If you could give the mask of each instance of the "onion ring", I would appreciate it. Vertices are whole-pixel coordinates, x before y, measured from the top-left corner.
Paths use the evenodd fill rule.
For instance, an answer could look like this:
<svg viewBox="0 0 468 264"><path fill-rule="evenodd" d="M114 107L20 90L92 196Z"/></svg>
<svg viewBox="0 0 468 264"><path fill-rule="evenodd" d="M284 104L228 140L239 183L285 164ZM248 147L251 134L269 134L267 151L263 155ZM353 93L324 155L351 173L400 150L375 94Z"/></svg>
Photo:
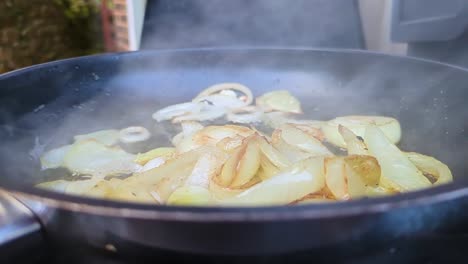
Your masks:
<svg viewBox="0 0 468 264"><path fill-rule="evenodd" d="M202 101L206 97L215 93L221 92L225 90L235 90L241 92L245 95L245 99L244 100L240 99L240 100L244 101L244 106L246 106L250 105L253 101L253 95L250 89L247 87L241 84L237 83L219 83L221 84L216 84L209 87L204 90L197 95L192 101L193 102L198 102Z"/></svg>
<svg viewBox="0 0 468 264"><path fill-rule="evenodd" d="M173 118L176 117L187 114L192 114L200 112L200 111L202 107L201 105L196 103L188 102L189 103L184 103L172 105L159 110L154 113L153 112L152 118L159 122L164 120L168 120Z"/></svg>
<svg viewBox="0 0 468 264"><path fill-rule="evenodd" d="M150 138L151 134L150 133L146 128L139 126L132 126L124 129L120 130L119 134L119 138L121 142L126 143L134 143L144 141Z"/></svg>

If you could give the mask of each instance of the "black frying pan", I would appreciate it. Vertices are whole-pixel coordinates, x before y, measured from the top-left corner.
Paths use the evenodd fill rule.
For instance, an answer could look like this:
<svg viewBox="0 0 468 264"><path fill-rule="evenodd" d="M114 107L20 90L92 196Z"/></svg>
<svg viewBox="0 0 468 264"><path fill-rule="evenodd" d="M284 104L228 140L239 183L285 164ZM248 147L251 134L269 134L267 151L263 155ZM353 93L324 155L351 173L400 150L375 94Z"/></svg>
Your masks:
<svg viewBox="0 0 468 264"><path fill-rule="evenodd" d="M454 66L418 59L385 55L360 51L296 49L204 49L139 52L85 57L43 64L0 75L0 115L1 119L0 172L1 186L33 211L31 216L26 209L17 211L15 226L23 228L16 238L41 229L47 242L67 243L71 241L119 252L128 246L198 253L240 255L283 253L327 247L346 242L370 244L385 240L452 231L468 219L468 193L466 157L468 153L467 122L468 71ZM249 208L206 208L154 206L92 199L72 196L35 189L32 185L42 180L36 158L43 144L48 149L66 143L73 135L105 128L119 128L137 124L154 127L151 113L165 105L187 101L204 88L217 82L240 82L253 89L256 95L271 89L287 89L300 99L309 118L325 120L337 116L351 114L373 114L394 116L401 122L403 134L402 148L432 155L449 165L455 177L455 183L422 191L382 198L314 205ZM166 130L155 127L152 132L164 140Z"/></svg>

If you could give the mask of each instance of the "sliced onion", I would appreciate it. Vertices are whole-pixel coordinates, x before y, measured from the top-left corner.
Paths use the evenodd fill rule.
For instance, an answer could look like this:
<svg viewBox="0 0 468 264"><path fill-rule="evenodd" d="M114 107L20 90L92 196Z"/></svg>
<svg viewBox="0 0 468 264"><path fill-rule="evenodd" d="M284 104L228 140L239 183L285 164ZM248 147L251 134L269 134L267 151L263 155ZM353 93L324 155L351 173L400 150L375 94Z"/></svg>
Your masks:
<svg viewBox="0 0 468 264"><path fill-rule="evenodd" d="M164 202L165 202L175 189L182 186L193 173L194 175L194 169L196 165L203 166L197 163L201 156L210 153L216 153L221 151L214 148L208 147L203 147L180 155L176 157L175 161L171 160L167 161L166 164L145 173L151 173L158 178L161 177L156 186L155 190ZM212 165L200 169L197 175L194 176L197 182L201 182L201 178L205 176L201 174L204 172L211 171ZM172 167L172 171L167 169ZM168 171L169 173L163 173ZM162 173L166 174L162 175Z"/></svg>
<svg viewBox="0 0 468 264"><path fill-rule="evenodd" d="M345 142L348 154L349 155L368 155L368 151L367 147L363 141L364 140L359 139L352 131L344 126L340 125L339 125L338 129L340 134Z"/></svg>
<svg viewBox="0 0 468 264"><path fill-rule="evenodd" d="M243 107L246 105L244 101L236 97L232 97L227 95L219 94L213 94L215 95L211 95L198 98L194 99L193 102L207 102L215 107L229 109L238 109Z"/></svg>
<svg viewBox="0 0 468 264"><path fill-rule="evenodd" d="M367 186L366 189L366 196L371 197L378 197L388 195L396 194L399 193L391 189L385 188L381 186L376 186L378 187L372 186Z"/></svg>
<svg viewBox="0 0 468 264"><path fill-rule="evenodd" d="M143 203L159 204L160 203L153 195L154 191L151 191L149 187L139 182L134 181L132 177L123 180L114 178L108 181L101 181L98 187L103 190L96 189L88 191L88 195L97 196L103 196L102 198L117 200L128 201Z"/></svg>
<svg viewBox="0 0 468 264"><path fill-rule="evenodd" d="M262 119L265 124L275 129L285 124L290 124L304 126L316 129L321 129L322 125L326 122L322 121L316 120L306 120L296 119L292 117L292 114L283 112L273 111L274 112L264 113ZM299 126L295 126L298 127L299 129Z"/></svg>
<svg viewBox="0 0 468 264"><path fill-rule="evenodd" d="M220 186L227 187L238 188L245 185L247 183L254 177L257 172L260 165L260 151L258 145L253 138L248 138L244 140L242 145L240 146L233 152L224 165L221 172L218 176L217 181Z"/></svg>
<svg viewBox="0 0 468 264"><path fill-rule="evenodd" d="M327 186L336 199L343 200L353 199L365 196L366 194L366 186L361 176L357 173L345 163L345 160L341 157L330 157L325 160L325 177Z"/></svg>
<svg viewBox="0 0 468 264"><path fill-rule="evenodd" d="M259 146L263 156L267 158L271 163L280 169L283 169L291 165L291 164L287 158L275 148L271 145L262 137L258 137L258 140Z"/></svg>
<svg viewBox="0 0 468 264"><path fill-rule="evenodd" d="M380 180L380 186L402 192L421 189L431 186L430 182L418 169L385 135L382 130L375 126L370 126L366 129L364 138L370 154L376 158L381 167L382 173Z"/></svg>
<svg viewBox="0 0 468 264"><path fill-rule="evenodd" d="M281 137L286 143L312 155L333 155L330 150L327 149L319 140L314 137L307 134L291 125L286 124L282 126L280 130L281 132Z"/></svg>
<svg viewBox="0 0 468 264"><path fill-rule="evenodd" d="M294 168L259 183L235 196L218 202L223 205L249 206L268 205L287 204L299 199L310 193L313 193L320 190L323 186L323 175L316 175L303 168L302 169Z"/></svg>
<svg viewBox="0 0 468 264"><path fill-rule="evenodd" d="M160 148L156 148L146 152L137 154L137 155L134 161L140 165L144 165L148 162L156 158L164 157L168 157L172 156L175 152L175 148L166 147L162 147Z"/></svg>
<svg viewBox="0 0 468 264"><path fill-rule="evenodd" d="M71 146L72 145L66 145L61 147L53 149L45 153L40 157L41 167L43 170L47 169L51 169L60 167L63 165L63 161L66 154L70 150Z"/></svg>
<svg viewBox="0 0 468 264"><path fill-rule="evenodd" d="M248 128L243 126L229 125L225 125L223 126L208 126L197 132L193 137L193 144L200 146L208 145L209 146L215 146L219 142L225 138L234 138L238 136L247 137L255 133L254 131Z"/></svg>
<svg viewBox="0 0 468 264"><path fill-rule="evenodd" d="M56 180L54 181L43 182L35 186L38 188L46 189L58 192L65 193L67 187L70 183L70 181L62 180Z"/></svg>
<svg viewBox="0 0 468 264"><path fill-rule="evenodd" d="M227 137L223 139L216 143L216 147L224 151L225 152L229 153L240 146L243 142L244 141L244 137L240 136L235 136L233 137Z"/></svg>
<svg viewBox="0 0 468 264"><path fill-rule="evenodd" d="M152 169L156 168L160 166L166 162L166 159L162 157L158 157L151 160L150 160L144 164L141 168L136 171L139 172L143 172L148 171Z"/></svg>
<svg viewBox="0 0 468 264"><path fill-rule="evenodd" d="M288 125L292 126L300 130L308 135L313 137L319 140L319 141L323 141L324 139L324 135L322 131L321 130L321 126L322 122L320 121L312 121L309 123L299 123L289 122Z"/></svg>
<svg viewBox="0 0 468 264"><path fill-rule="evenodd" d="M139 169L141 167L133 161L135 157L134 155L126 152L119 148L106 146L94 140L85 140L74 143L64 158L64 166L74 173L81 174L85 174L103 177L110 175L131 173Z"/></svg>
<svg viewBox="0 0 468 264"><path fill-rule="evenodd" d="M157 112L153 113L152 118L159 122L165 120L169 120L176 117L188 114L194 114L199 113L202 107L202 105L197 103L187 102L189 103L184 103L180 104L172 105L157 111Z"/></svg>
<svg viewBox="0 0 468 264"><path fill-rule="evenodd" d="M279 91L274 91L266 93L256 99L256 105L260 107L265 111L276 111L294 113L298 114L302 112L300 102L286 90L277 90Z"/></svg>
<svg viewBox="0 0 468 264"><path fill-rule="evenodd" d="M244 94L245 96L243 102L244 100L244 105L242 106L247 106L251 104L253 101L253 95L250 89L247 87L241 84L237 83L219 83L221 84L216 84L207 88L197 95L193 100L195 102L199 102L205 97L227 90L231 90L238 91Z"/></svg>
<svg viewBox="0 0 468 264"><path fill-rule="evenodd" d="M97 178L92 178L90 179L73 181L59 180L46 182L36 185L36 187L41 188L47 189L55 191L64 193L80 195L85 193L89 191L96 183L101 180Z"/></svg>
<svg viewBox="0 0 468 264"><path fill-rule="evenodd" d="M178 155L172 158L167 160L161 165L153 169L146 171L142 172L138 172L134 174L130 177L128 179L132 178L134 180L143 183L144 185L151 186L158 184L162 179L172 177L176 178L180 175L183 179L190 174L193 167L199 158L201 154L201 152L197 150L194 150L189 152Z"/></svg>
<svg viewBox="0 0 468 264"><path fill-rule="evenodd" d="M202 155L197 162L194 167L191 173L187 178L185 184L186 185L203 187L204 188L209 188L210 179L214 177L220 170L227 158L227 155L219 151L209 153L202 154Z"/></svg>
<svg viewBox="0 0 468 264"><path fill-rule="evenodd" d="M172 205L197 206L206 206L214 203L214 199L212 195L208 189L198 186L183 186L178 188L172 193L168 199L167 204Z"/></svg>
<svg viewBox="0 0 468 264"><path fill-rule="evenodd" d="M448 183L453 181L453 177L451 172L447 165L436 159L435 158L418 153L414 152L406 152L405 154L408 159L421 171L432 175L436 178L434 185L443 184Z"/></svg>
<svg viewBox="0 0 468 264"><path fill-rule="evenodd" d="M391 143L398 143L401 137L401 128L399 122L395 119L390 117L376 116L344 116L342 117L338 117L334 119L329 121L321 127L323 131L327 140L337 146L345 148L346 144L343 138L339 132L338 127L340 125L344 126L349 129L357 136L364 137L365 132L367 126L372 125L379 127L388 138Z"/></svg>
<svg viewBox="0 0 468 264"><path fill-rule="evenodd" d="M195 146L195 145L192 138L194 134L204 128L203 127L203 126L197 122L190 121L186 121L181 123L182 128L182 132L178 134L172 139L172 143L176 146L177 152L180 153L186 152L191 150L199 146Z"/></svg>
<svg viewBox="0 0 468 264"><path fill-rule="evenodd" d="M133 126L120 130L119 134L119 138L122 143L133 143L145 141L149 139L151 135L149 131L145 128L140 126Z"/></svg>
<svg viewBox="0 0 468 264"><path fill-rule="evenodd" d="M350 155L345 157L344 156L344 161L347 166L354 174L359 175L366 186L377 186L379 183L381 175L381 170L380 166L378 162L374 157L366 155Z"/></svg>
<svg viewBox="0 0 468 264"><path fill-rule="evenodd" d="M65 193L79 195L84 194L90 190L96 184L101 180L98 178L92 178L90 179L73 181L69 182L69 183L65 190Z"/></svg>
<svg viewBox="0 0 468 264"><path fill-rule="evenodd" d="M221 117L226 114L226 110L223 108L211 106L204 106L200 112L193 113L176 117L172 120L175 123L189 121L203 121L214 120Z"/></svg>
<svg viewBox="0 0 468 264"><path fill-rule="evenodd" d="M92 139L107 146L111 146L117 144L119 140L119 130L110 129L108 130L104 130L96 131L91 133L80 135L78 135L74 136L75 143L76 142L91 139Z"/></svg>

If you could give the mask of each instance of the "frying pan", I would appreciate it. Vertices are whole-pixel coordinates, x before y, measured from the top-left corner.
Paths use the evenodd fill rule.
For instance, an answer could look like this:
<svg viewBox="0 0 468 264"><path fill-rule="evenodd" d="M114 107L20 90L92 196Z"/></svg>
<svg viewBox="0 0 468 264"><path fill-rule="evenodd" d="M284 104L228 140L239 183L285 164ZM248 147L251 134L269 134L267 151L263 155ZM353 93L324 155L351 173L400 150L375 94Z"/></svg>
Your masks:
<svg viewBox="0 0 468 264"><path fill-rule="evenodd" d="M0 75L0 183L2 190L2 243L7 245L26 237L57 244L75 243L119 252L128 246L204 254L233 255L277 254L323 248L346 242L372 244L381 241L435 233L466 232L464 224L468 219L468 186L466 177L468 147L467 136L467 109L465 99L468 95L468 70L454 66L426 60L351 50L321 50L298 48L212 48L206 49L166 50L110 54L77 58L38 65ZM189 100L202 89L218 82L240 82L251 88L255 95L274 89L286 89L299 98L308 118L326 120L336 116L352 114L372 114L393 116L401 122L403 134L401 148L435 156L450 167L455 177L454 183L415 192L388 197L322 204L244 208L186 207L148 205L103 200L67 195L34 188L34 184L45 180L39 169L37 156L41 151L67 143L73 135L108 128L120 128L132 125L146 125L165 145L169 129L151 120L151 113L164 106Z"/></svg>

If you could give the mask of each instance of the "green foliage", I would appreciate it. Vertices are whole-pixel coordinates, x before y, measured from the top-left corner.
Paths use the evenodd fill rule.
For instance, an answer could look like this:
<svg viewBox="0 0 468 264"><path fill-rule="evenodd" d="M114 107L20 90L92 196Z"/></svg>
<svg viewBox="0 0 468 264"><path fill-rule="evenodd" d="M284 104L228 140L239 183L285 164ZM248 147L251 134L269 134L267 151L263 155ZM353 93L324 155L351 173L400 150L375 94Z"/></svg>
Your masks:
<svg viewBox="0 0 468 264"><path fill-rule="evenodd" d="M53 60L102 52L103 48L100 20L100 1L95 0L0 0L0 73L22 67Z"/></svg>

